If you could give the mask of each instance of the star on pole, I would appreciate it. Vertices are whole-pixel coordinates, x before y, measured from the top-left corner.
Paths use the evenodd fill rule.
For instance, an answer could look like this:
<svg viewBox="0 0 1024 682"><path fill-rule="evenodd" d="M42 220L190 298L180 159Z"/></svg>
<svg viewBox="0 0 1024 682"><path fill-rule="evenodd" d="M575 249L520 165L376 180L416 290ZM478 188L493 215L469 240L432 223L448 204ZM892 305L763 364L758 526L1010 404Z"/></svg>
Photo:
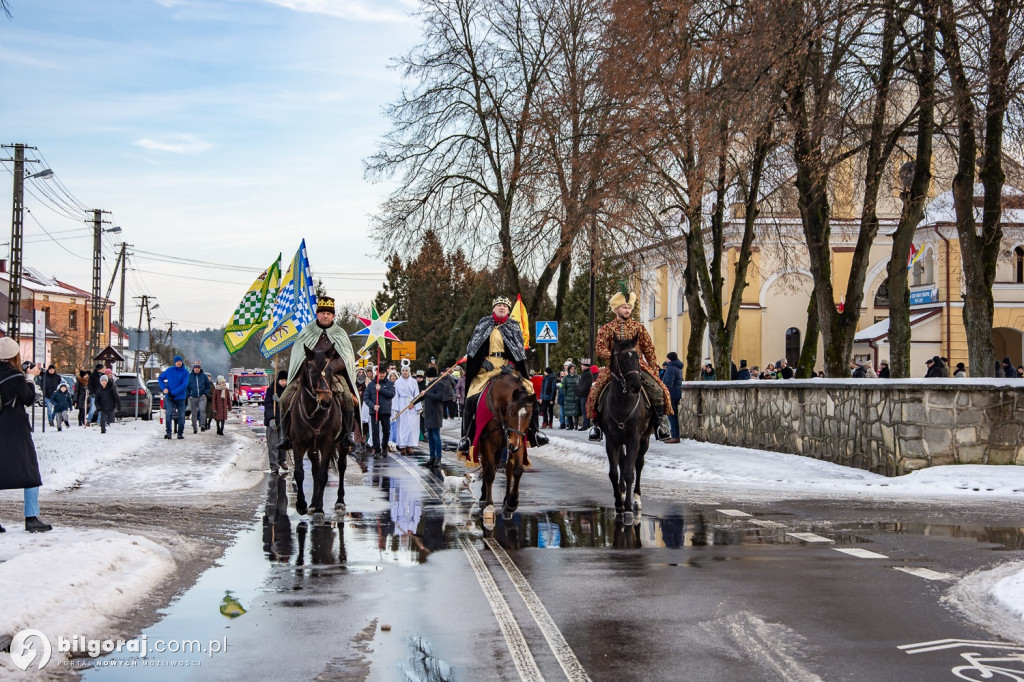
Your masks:
<svg viewBox="0 0 1024 682"><path fill-rule="evenodd" d="M366 342L359 351L359 355L370 349L373 345L378 344L382 351L386 354L385 340L401 341L391 330L405 321L388 321L394 309L394 305L382 314L378 313L375 306L371 306L371 318L358 317L366 327L354 333L351 336L366 336Z"/></svg>

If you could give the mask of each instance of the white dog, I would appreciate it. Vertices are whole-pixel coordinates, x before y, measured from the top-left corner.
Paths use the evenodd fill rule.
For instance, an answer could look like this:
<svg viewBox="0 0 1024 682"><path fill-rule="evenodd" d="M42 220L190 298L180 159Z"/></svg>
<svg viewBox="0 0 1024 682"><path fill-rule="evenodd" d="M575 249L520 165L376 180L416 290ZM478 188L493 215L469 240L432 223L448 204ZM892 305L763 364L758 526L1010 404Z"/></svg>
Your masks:
<svg viewBox="0 0 1024 682"><path fill-rule="evenodd" d="M471 492L471 484L475 481L475 477L468 473L462 476L445 476L443 480L443 490L442 501L445 502L450 494L458 501L460 491L465 490Z"/></svg>

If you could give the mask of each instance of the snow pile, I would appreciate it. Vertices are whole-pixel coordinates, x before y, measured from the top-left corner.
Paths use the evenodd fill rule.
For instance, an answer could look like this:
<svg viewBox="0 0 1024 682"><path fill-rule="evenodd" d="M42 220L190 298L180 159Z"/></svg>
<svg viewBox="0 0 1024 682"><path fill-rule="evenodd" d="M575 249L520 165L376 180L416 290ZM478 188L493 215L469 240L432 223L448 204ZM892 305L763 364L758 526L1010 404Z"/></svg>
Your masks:
<svg viewBox="0 0 1024 682"><path fill-rule="evenodd" d="M141 450L158 432L153 422L128 420L108 426L108 434L101 434L99 426L81 427L76 423L60 432L48 425L44 434L40 426L40 416L37 412L36 430L33 435L44 488L47 492L55 492L73 486L91 472L124 456Z"/></svg>
<svg viewBox="0 0 1024 682"><path fill-rule="evenodd" d="M1013 616L1020 624L1024 630L1024 563L1019 563L1014 565L1019 571L999 580L991 589L990 593L996 602Z"/></svg>
<svg viewBox="0 0 1024 682"><path fill-rule="evenodd" d="M9 526L0 546L0 634L14 635L25 628L39 629L55 644L58 637L72 638L75 634L97 639L122 633L111 633L106 630L113 620L129 612L177 568L169 551L146 538L105 530L55 528L49 533L33 534ZM7 673L16 671L8 655L0 658L0 671Z"/></svg>

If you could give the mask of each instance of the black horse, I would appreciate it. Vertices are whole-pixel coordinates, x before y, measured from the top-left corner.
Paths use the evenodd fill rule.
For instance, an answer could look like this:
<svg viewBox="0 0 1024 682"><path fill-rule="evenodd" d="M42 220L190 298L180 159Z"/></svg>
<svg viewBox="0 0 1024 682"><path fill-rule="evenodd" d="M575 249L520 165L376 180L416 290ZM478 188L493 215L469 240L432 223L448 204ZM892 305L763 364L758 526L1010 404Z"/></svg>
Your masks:
<svg viewBox="0 0 1024 682"><path fill-rule="evenodd" d="M637 338L618 341L612 351L609 369L612 379L607 385L597 404L597 422L604 434L609 466L609 475L614 491L616 513L622 515L622 523L628 526L633 523L635 511L638 521L641 509L640 488L641 473L651 434L654 430L653 409L642 388L640 357L636 348Z"/></svg>
<svg viewBox="0 0 1024 682"><path fill-rule="evenodd" d="M297 494L296 509L300 515L312 511L314 524L324 524L323 496L328 480L328 470L332 461L336 462L339 478L338 497L335 506L335 512L344 512L344 476L347 463L345 448L339 445L344 437L341 407L334 398L332 390L334 378L331 364L338 356L333 347L326 352L304 348L306 357L301 366L298 379L299 384L290 406L290 437L293 444L294 460L294 481ZM309 455L314 485L311 507L307 507L303 486L304 480L303 457Z"/></svg>

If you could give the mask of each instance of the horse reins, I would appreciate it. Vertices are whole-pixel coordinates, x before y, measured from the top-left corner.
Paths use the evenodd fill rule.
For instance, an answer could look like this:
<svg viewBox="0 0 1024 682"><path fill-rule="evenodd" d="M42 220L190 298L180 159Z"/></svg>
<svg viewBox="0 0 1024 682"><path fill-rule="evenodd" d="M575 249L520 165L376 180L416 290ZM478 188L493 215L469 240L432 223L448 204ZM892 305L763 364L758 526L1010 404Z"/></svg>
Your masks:
<svg viewBox="0 0 1024 682"><path fill-rule="evenodd" d="M487 386L487 406L492 415L498 415L501 430L505 439L505 446L509 449L509 433L514 433L521 436L525 442L527 435L522 431L510 427L505 421L505 415L496 411L492 400L493 394L493 385ZM497 429L485 430L480 435L481 438Z"/></svg>
<svg viewBox="0 0 1024 682"><path fill-rule="evenodd" d="M629 420L636 412L640 404L642 396L647 399L641 383L641 388L635 400L633 407L623 420L616 419L612 413L612 406L607 404L608 416L615 421L616 427L620 430L625 430L625 422ZM624 378L634 374L640 375L640 370L630 370L621 376L616 370L619 362L615 362L615 367L608 367L612 377L618 381L622 388L623 395L628 393L628 387ZM637 352L629 348L615 352L613 358L624 353Z"/></svg>
<svg viewBox="0 0 1024 682"><path fill-rule="evenodd" d="M316 393L322 391L332 392L326 378L326 372L327 364L325 364L324 369L320 371L321 382L326 386L322 389L318 385L314 390L307 386L302 387L305 392L316 402L316 409L310 414L306 408L303 400L299 399L299 409L308 423L312 423L312 418L322 411L324 412L324 417L317 428L312 429L315 436L319 437L321 431L327 424L330 419L331 413L330 408L324 408L321 400L317 397ZM312 383L317 383L312 377L308 367L304 373L308 380ZM333 408L333 395L330 402Z"/></svg>

